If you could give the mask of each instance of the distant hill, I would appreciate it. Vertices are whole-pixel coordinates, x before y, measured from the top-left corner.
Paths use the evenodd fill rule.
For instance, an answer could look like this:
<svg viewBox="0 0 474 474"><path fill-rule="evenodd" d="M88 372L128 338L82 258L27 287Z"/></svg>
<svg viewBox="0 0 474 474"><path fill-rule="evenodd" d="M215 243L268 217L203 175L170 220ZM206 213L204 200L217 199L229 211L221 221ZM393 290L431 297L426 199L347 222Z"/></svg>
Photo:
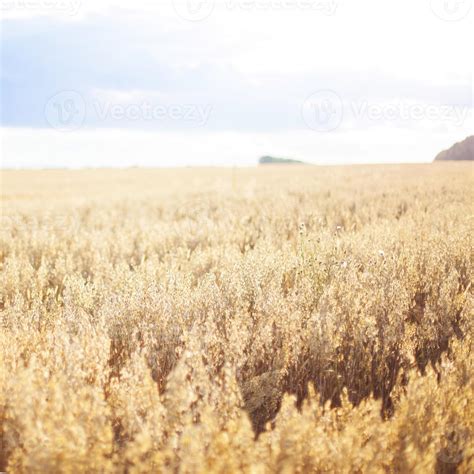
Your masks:
<svg viewBox="0 0 474 474"><path fill-rule="evenodd" d="M435 161L443 161L474 160L474 136L470 136L461 142L458 142L448 149L441 152L435 157Z"/></svg>
<svg viewBox="0 0 474 474"><path fill-rule="evenodd" d="M284 158L280 158L269 156L263 156L259 159L259 163L260 165L271 164L305 164L304 162L292 159Z"/></svg>

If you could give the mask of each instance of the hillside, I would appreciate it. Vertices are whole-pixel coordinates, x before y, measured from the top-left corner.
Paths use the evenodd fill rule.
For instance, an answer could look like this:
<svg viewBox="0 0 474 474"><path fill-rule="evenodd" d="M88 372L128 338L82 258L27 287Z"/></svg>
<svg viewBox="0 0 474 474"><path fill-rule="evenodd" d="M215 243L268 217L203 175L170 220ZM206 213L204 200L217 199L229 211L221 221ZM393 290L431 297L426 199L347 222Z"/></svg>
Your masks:
<svg viewBox="0 0 474 474"><path fill-rule="evenodd" d="M448 149L441 152L435 157L435 161L470 161L474 160L474 136L470 136L461 142L458 142Z"/></svg>

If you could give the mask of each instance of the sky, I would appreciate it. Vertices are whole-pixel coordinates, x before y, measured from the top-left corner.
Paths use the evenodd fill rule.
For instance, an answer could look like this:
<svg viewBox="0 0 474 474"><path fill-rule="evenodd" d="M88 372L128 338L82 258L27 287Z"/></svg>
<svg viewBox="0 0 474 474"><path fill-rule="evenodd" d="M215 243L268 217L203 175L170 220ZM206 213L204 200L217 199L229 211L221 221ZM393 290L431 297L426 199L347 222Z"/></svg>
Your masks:
<svg viewBox="0 0 474 474"><path fill-rule="evenodd" d="M319 164L429 162L440 151L474 133L474 121L472 101L474 64L471 47L474 42L474 9L471 0L358 0L136 0L130 1L68 0L0 0L1 67L0 72L0 136L2 168L126 166L251 166L263 155L293 158Z"/></svg>

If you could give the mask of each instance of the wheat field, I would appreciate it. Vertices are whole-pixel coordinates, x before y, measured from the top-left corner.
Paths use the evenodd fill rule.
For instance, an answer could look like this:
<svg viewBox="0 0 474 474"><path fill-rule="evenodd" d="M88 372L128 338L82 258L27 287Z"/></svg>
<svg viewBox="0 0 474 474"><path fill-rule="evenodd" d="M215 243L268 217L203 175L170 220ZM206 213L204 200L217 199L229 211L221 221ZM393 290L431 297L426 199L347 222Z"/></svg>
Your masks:
<svg viewBox="0 0 474 474"><path fill-rule="evenodd" d="M335 167L271 166L243 169L165 169L2 171L0 257L0 470L13 473L142 473L155 472L190 473L474 473L474 395L472 247L474 167L466 162L433 164Z"/></svg>

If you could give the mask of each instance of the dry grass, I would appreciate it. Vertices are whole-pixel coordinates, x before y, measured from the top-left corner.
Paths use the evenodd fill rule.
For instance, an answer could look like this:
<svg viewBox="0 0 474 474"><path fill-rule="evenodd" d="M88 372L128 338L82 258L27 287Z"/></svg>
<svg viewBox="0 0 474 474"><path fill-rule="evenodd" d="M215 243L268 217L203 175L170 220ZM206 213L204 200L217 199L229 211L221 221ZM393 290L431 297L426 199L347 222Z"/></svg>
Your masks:
<svg viewBox="0 0 474 474"><path fill-rule="evenodd" d="M473 165L451 163L438 165L330 168L283 167L243 170L162 170L2 172L2 211L0 267L0 472L206 472L474 473L474 403L472 249Z"/></svg>

